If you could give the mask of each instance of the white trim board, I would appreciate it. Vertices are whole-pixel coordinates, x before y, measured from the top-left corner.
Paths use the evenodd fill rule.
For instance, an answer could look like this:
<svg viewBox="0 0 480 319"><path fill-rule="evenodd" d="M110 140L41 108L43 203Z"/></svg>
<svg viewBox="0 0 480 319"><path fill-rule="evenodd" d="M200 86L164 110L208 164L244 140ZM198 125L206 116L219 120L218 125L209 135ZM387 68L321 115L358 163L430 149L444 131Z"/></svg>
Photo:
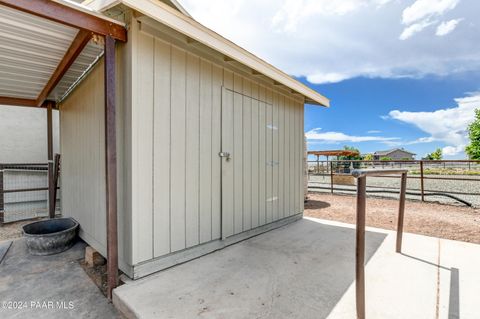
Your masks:
<svg viewBox="0 0 480 319"><path fill-rule="evenodd" d="M118 4L122 4L169 27L185 35L194 40L223 54L227 57L252 69L254 72L262 74L280 84L285 86L293 91L292 93L297 93L304 96L306 103L315 104L327 107L330 107L330 100L324 96L296 80L287 74L223 37L199 23L190 17L159 1L155 0L97 0L88 5L97 10L102 11L109 9Z"/></svg>

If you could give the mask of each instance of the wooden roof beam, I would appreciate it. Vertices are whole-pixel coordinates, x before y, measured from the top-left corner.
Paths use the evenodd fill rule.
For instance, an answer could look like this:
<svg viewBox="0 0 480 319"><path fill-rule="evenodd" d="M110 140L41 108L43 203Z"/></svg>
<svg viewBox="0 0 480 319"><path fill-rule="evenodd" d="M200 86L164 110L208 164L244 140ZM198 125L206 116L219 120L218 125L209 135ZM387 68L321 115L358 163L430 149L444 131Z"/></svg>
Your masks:
<svg viewBox="0 0 480 319"><path fill-rule="evenodd" d="M0 96L0 105L20 106L23 106L32 107L36 106L36 100L32 99L17 98L11 97Z"/></svg>
<svg viewBox="0 0 480 319"><path fill-rule="evenodd" d="M62 78L69 68L80 54L92 37L92 33L88 31L83 30L79 30L78 34L77 34L63 58L52 75L44 88L39 95L36 101L36 106L40 107L47 98L48 96Z"/></svg>
<svg viewBox="0 0 480 319"><path fill-rule="evenodd" d="M50 0L0 0L0 4L17 10L37 16L79 29L92 32L104 36L108 35L117 40L126 42L127 38L127 32L125 28L122 24L93 12L88 12L87 9L75 8L66 4L62 4L58 2Z"/></svg>
<svg viewBox="0 0 480 319"><path fill-rule="evenodd" d="M0 105L16 106L29 107L38 107L36 101L37 100L31 99L18 98L12 97L0 96ZM53 109L57 109L57 105L56 105L55 101L47 100L45 100L40 107L45 108L49 107L47 106L51 104Z"/></svg>

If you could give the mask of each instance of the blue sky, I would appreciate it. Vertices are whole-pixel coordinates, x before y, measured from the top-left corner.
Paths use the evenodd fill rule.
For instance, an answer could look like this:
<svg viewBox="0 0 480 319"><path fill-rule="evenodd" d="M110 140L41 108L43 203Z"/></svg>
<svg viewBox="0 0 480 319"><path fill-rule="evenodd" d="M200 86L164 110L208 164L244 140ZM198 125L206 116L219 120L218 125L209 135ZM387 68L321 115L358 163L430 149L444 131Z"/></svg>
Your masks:
<svg viewBox="0 0 480 319"><path fill-rule="evenodd" d="M331 99L333 106L329 109L306 106L305 127L309 149L337 149L346 145L358 147L363 153L400 147L416 152L418 159L439 147L443 149L445 158L465 158L464 148L468 141L465 127L474 117L474 109L480 106L480 21L478 17L480 1L465 0L237 0L233 2L221 0L182 0L181 2L194 18L210 28L283 70Z"/></svg>
<svg viewBox="0 0 480 319"><path fill-rule="evenodd" d="M313 129L320 128L319 132L340 132L353 137L370 137L393 138L387 141L376 141L354 142L355 138L347 139L340 141L310 141L309 149L334 149L341 148L345 145L354 146L366 153L398 147L403 147L417 154L418 159L438 148L443 148L449 146L448 141L436 141L421 143L413 143L431 135L414 124L406 122L387 116L392 110L434 112L440 109L453 108L457 106L456 98L466 96L466 92L476 92L479 88L480 74L469 72L449 77L429 76L419 79L412 79L408 78L398 79L367 78L362 77L346 80L336 83L313 85L304 79L300 80L328 96L332 101L332 106L328 109L307 105L305 109L305 129L307 133ZM445 157L449 158L462 158L465 154L460 153Z"/></svg>

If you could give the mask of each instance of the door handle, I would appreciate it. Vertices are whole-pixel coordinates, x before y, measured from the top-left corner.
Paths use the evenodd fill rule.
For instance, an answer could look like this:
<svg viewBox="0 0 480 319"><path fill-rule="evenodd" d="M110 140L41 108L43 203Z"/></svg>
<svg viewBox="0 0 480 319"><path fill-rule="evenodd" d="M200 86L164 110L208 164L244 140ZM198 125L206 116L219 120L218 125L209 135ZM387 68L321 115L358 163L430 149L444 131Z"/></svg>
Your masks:
<svg viewBox="0 0 480 319"><path fill-rule="evenodd" d="M219 156L223 158L223 157L226 158L227 161L229 161L231 157L231 154L228 152L221 152L220 151Z"/></svg>

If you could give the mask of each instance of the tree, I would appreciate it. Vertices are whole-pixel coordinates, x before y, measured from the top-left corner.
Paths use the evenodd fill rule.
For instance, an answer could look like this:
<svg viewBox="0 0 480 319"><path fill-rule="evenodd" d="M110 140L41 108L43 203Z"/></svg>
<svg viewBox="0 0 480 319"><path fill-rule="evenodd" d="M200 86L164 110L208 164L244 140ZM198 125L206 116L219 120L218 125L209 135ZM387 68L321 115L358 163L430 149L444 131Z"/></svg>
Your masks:
<svg viewBox="0 0 480 319"><path fill-rule="evenodd" d="M363 160L368 161L373 161L374 159L374 158L373 154L366 154L363 159Z"/></svg>
<svg viewBox="0 0 480 319"><path fill-rule="evenodd" d="M435 151L429 154L427 154L426 159L429 160L441 160L443 156L442 151L442 149L438 148Z"/></svg>
<svg viewBox="0 0 480 319"><path fill-rule="evenodd" d="M480 160L480 109L476 109L475 112L476 115L474 120L468 127L468 128L470 143L466 148L465 150L471 160Z"/></svg>
<svg viewBox="0 0 480 319"><path fill-rule="evenodd" d="M354 147L344 146L344 150L357 152L357 155L341 156L340 155L337 160L342 161L361 160L362 158L360 155L360 151ZM338 162L337 164L337 168L343 167L344 172L345 170L347 173L352 165L355 168L359 168L361 163L357 162Z"/></svg>
<svg viewBox="0 0 480 319"><path fill-rule="evenodd" d="M380 157L380 160L383 161L390 161L394 160L390 157L384 156L386 157Z"/></svg>
<svg viewBox="0 0 480 319"><path fill-rule="evenodd" d="M357 148L348 146L344 146L344 150L353 151L357 152L358 154L356 155L344 156L340 156L339 155L338 160L361 160L360 152Z"/></svg>

